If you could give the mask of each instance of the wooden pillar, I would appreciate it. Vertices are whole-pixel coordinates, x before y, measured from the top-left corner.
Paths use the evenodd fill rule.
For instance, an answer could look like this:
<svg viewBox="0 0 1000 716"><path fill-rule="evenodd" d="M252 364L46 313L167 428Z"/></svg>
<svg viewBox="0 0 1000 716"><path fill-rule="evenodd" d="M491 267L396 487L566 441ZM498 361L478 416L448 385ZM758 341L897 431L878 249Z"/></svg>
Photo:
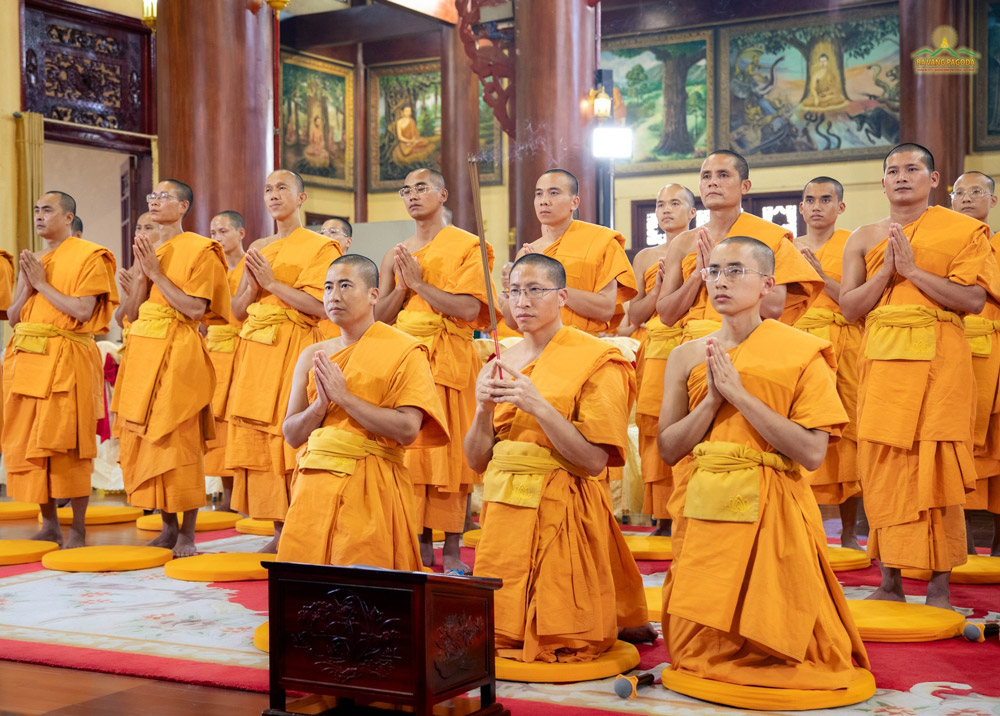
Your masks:
<svg viewBox="0 0 1000 716"><path fill-rule="evenodd" d="M479 154L479 98L481 91L478 77L472 72L471 63L465 53L458 29L452 26L447 26L441 29L442 127L441 168L449 191L448 207L453 211L453 224L457 227L475 233L476 227L469 176L468 156Z"/></svg>
<svg viewBox="0 0 1000 716"><path fill-rule="evenodd" d="M941 182L931 195L931 203L950 207L948 188L962 172L968 148L968 107L969 75L928 72L915 72L911 54L922 47L933 45L931 35L934 29L945 24L958 32L960 46L972 46L968 31L967 2L931 2L927 0L899 0L900 34L901 97L905 99L900 111L901 129L900 142L915 142L925 146L934 154L936 167L941 175Z"/></svg>
<svg viewBox="0 0 1000 716"><path fill-rule="evenodd" d="M274 164L272 119L270 114L273 90L272 12L266 4L253 13L245 0L159 0L157 24L157 94L160 179L174 178L189 184L195 193L192 209L184 223L185 228L207 236L212 215L224 210L236 210L245 217L248 241L273 233L273 222L266 212L263 195L264 180Z"/></svg>
<svg viewBox="0 0 1000 716"><path fill-rule="evenodd" d="M516 198L518 246L541 235L533 206L534 187L541 173L555 167L566 169L579 178L581 199L580 219L593 222L596 217L596 178L590 145L590 108L586 100L592 87L596 67L595 36L596 29L595 10L582 0L517 0L515 18L516 75L516 146L511 150L512 198Z"/></svg>
<svg viewBox="0 0 1000 716"><path fill-rule="evenodd" d="M362 43L358 43L355 48L354 93L354 140L355 144L354 159L355 168L354 205L354 222L368 222L368 125L367 80Z"/></svg>

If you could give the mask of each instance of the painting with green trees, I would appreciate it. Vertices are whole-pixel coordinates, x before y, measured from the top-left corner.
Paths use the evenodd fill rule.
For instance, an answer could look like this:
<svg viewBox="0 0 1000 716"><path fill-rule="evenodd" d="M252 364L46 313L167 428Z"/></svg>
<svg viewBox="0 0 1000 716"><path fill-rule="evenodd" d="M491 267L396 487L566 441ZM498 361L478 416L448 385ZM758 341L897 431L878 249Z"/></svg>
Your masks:
<svg viewBox="0 0 1000 716"><path fill-rule="evenodd" d="M900 139L900 64L898 15L895 9L865 9L829 15L731 26L720 32L720 146L737 150L757 166L880 157Z"/></svg>
<svg viewBox="0 0 1000 716"><path fill-rule="evenodd" d="M370 72L369 115L370 190L396 190L401 186L407 174L416 168L427 167L440 170L441 131L441 78L439 61L373 67Z"/></svg>
<svg viewBox="0 0 1000 716"><path fill-rule="evenodd" d="M633 129L633 157L615 165L618 174L658 173L664 171L695 168L714 146L713 40L711 31L700 31L608 39L602 42L600 66L613 72L613 122Z"/></svg>

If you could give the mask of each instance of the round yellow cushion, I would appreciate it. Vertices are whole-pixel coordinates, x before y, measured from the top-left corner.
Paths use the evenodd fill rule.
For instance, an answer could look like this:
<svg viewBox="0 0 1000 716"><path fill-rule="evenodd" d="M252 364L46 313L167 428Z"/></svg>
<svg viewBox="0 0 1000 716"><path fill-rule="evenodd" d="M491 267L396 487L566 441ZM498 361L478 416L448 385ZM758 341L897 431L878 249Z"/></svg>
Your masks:
<svg viewBox="0 0 1000 716"><path fill-rule="evenodd" d="M50 552L42 557L43 566L52 570L75 572L100 572L137 570L162 566L173 558L172 551L164 548L144 546L107 545L84 547Z"/></svg>
<svg viewBox="0 0 1000 716"><path fill-rule="evenodd" d="M85 515L85 525L96 525L132 522L142 517L143 510L139 508L115 505L88 505ZM72 507L57 508L57 517L60 525L71 525L73 518ZM39 522L42 519L39 513Z"/></svg>
<svg viewBox="0 0 1000 716"><path fill-rule="evenodd" d="M235 527L236 531L246 534L265 536L273 536L274 532L274 525L273 521L267 520L260 520L249 518L244 518L236 522Z"/></svg>
<svg viewBox="0 0 1000 716"><path fill-rule="evenodd" d="M277 555L254 553L212 553L172 560L164 566L166 576L177 580L201 582L249 581L267 579L267 571L261 563L267 561L274 561Z"/></svg>
<svg viewBox="0 0 1000 716"><path fill-rule="evenodd" d="M434 529L436 530L432 530L432 541L437 542L444 541L446 537L445 531Z"/></svg>
<svg viewBox="0 0 1000 716"><path fill-rule="evenodd" d="M624 539L634 559L643 560L673 560L672 543L672 538L667 536L637 535L625 535Z"/></svg>
<svg viewBox="0 0 1000 716"><path fill-rule="evenodd" d="M648 612L649 621L662 622L662 587L646 587L644 590L646 603Z"/></svg>
<svg viewBox="0 0 1000 716"><path fill-rule="evenodd" d="M855 623L864 641L879 642L919 642L949 639L961 633L965 620L964 616L954 611L920 604L877 600L848 600L848 605Z"/></svg>
<svg viewBox="0 0 1000 716"><path fill-rule="evenodd" d="M612 648L592 661L565 663L525 662L497 657L495 660L497 680L525 682L566 683L604 679L630 670L638 666L640 659L639 653L634 645L621 641L616 641Z"/></svg>
<svg viewBox="0 0 1000 716"><path fill-rule="evenodd" d="M0 502L0 520L14 520L34 517L39 514L39 506L36 504L11 501Z"/></svg>
<svg viewBox="0 0 1000 716"><path fill-rule="evenodd" d="M37 540L23 539L12 539L10 540L0 540L0 565L14 565L35 562L41 559L44 554L59 549L57 542Z"/></svg>
<svg viewBox="0 0 1000 716"><path fill-rule="evenodd" d="M478 545L482 535L482 529L474 529L468 531L463 534L462 541L464 546L470 548L476 548Z"/></svg>
<svg viewBox="0 0 1000 716"><path fill-rule="evenodd" d="M962 584L995 584L1000 583L1000 557L994 557L983 555L969 555L966 563L955 568L951 571L950 582ZM931 571L903 569L901 572L904 577L926 581L930 581Z"/></svg>
<svg viewBox="0 0 1000 716"><path fill-rule="evenodd" d="M269 652L269 622L266 621L254 629L253 640L254 646L261 651L266 653Z"/></svg>
<svg viewBox="0 0 1000 716"><path fill-rule="evenodd" d="M661 674L662 683L667 689L701 700L738 708L758 710L808 710L833 708L862 702L872 697L876 690L875 680L870 672L861 668L854 668L855 675L848 688L831 690L788 689L740 685L703 678L686 672L664 669Z"/></svg>
<svg viewBox="0 0 1000 716"><path fill-rule="evenodd" d="M224 511L207 511L203 510L198 512L195 530L197 532L222 530L233 528L242 518L241 514ZM162 528L162 517L159 513L140 517L136 524L139 529L159 532ZM183 515L180 522L183 524Z"/></svg>
<svg viewBox="0 0 1000 716"><path fill-rule="evenodd" d="M866 552L847 548L839 547L827 546L826 555L831 567L835 572L865 569L871 565L871 561Z"/></svg>

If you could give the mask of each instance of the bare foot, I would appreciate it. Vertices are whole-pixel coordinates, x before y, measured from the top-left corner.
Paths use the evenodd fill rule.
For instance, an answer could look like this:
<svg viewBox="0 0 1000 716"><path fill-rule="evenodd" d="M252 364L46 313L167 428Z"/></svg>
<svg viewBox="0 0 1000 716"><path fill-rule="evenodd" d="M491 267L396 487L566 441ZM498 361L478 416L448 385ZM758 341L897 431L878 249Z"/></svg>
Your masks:
<svg viewBox="0 0 1000 716"><path fill-rule="evenodd" d="M263 547L257 551L258 553L271 554L276 554L278 549L279 539L279 535L275 535L275 537Z"/></svg>
<svg viewBox="0 0 1000 716"><path fill-rule="evenodd" d="M146 543L146 546L157 547L169 549L173 549L178 540L178 535L176 531L171 531L164 529L156 538Z"/></svg>
<svg viewBox="0 0 1000 716"><path fill-rule="evenodd" d="M179 534L174 547L173 548L173 554L175 558L180 558L194 556L198 553L197 547L191 538L182 533Z"/></svg>
<svg viewBox="0 0 1000 716"><path fill-rule="evenodd" d="M653 537L670 537L670 529L673 524L672 520L664 520L658 519L656 522L656 528L653 532Z"/></svg>
<svg viewBox="0 0 1000 716"><path fill-rule="evenodd" d="M443 566L445 571L459 571L465 574L471 574L471 568L461 560L460 553L460 539L461 535L457 533L446 533L445 541L443 549Z"/></svg>
<svg viewBox="0 0 1000 716"><path fill-rule="evenodd" d="M465 575L471 575L472 569L459 558L448 555L443 555L443 567L445 572L455 571L463 573Z"/></svg>
<svg viewBox="0 0 1000 716"><path fill-rule="evenodd" d="M865 551L865 548L861 546L855 535L841 535L841 547L861 551Z"/></svg>
<svg viewBox="0 0 1000 716"><path fill-rule="evenodd" d="M950 602L950 588L949 584L950 576L950 572L933 572L928 584L925 603L929 606L952 610L953 608Z"/></svg>
<svg viewBox="0 0 1000 716"><path fill-rule="evenodd" d="M975 543L973 535L973 530L971 521L971 517L967 512L965 516L966 529L967 553L971 555L977 554Z"/></svg>
<svg viewBox="0 0 1000 716"><path fill-rule="evenodd" d="M67 541L64 548L69 549L83 547L85 546L85 530L77 530L75 527L70 529Z"/></svg>
<svg viewBox="0 0 1000 716"><path fill-rule="evenodd" d="M624 641L632 643L654 642L658 636L658 632L648 621L646 624L638 627L623 627L618 629L618 639Z"/></svg>
<svg viewBox="0 0 1000 716"><path fill-rule="evenodd" d="M58 524L49 524L43 523L43 527L35 534L30 537L31 540L48 541L54 542L62 546L63 544L63 537L61 529Z"/></svg>
<svg viewBox="0 0 1000 716"><path fill-rule="evenodd" d="M870 600L876 600L889 601L904 602L906 601L905 596L894 591L886 590L880 587L865 599Z"/></svg>

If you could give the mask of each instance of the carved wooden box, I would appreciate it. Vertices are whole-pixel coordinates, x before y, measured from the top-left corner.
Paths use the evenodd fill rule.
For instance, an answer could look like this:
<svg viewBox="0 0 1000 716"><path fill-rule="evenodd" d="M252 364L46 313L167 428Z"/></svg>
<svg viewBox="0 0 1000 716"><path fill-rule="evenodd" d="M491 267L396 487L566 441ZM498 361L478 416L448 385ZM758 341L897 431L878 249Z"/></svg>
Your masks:
<svg viewBox="0 0 1000 716"><path fill-rule="evenodd" d="M431 714L433 705L480 687L482 714L504 712L495 701L493 593L502 583L495 579L447 577L435 574L363 568L273 562L264 564L269 571L270 649L270 707L264 715L285 714L286 690L335 695L343 708L377 701L412 707L417 714Z"/></svg>

